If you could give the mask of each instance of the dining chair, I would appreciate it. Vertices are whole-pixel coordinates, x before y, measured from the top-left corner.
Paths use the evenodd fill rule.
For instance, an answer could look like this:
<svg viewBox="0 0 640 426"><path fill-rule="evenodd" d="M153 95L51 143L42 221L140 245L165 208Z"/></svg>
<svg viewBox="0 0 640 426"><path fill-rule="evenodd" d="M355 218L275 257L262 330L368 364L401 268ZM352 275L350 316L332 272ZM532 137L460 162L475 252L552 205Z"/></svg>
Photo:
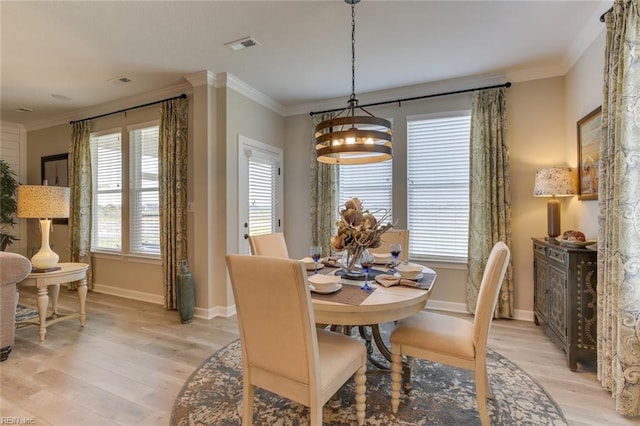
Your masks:
<svg viewBox="0 0 640 426"><path fill-rule="evenodd" d="M391 229L380 235L381 242L380 246L376 248L369 248L368 250L373 253L390 253L390 244L395 243L401 243L401 251L398 260L403 261L408 258L409 240L409 230L403 229Z"/></svg>
<svg viewBox="0 0 640 426"><path fill-rule="evenodd" d="M408 318L399 321L390 336L392 365L392 383L391 396L392 412L396 414L399 407L400 388L402 364L402 355L406 356L410 364L414 358L418 358L473 371L476 385L477 406L482 425L489 425L489 419L485 398L492 398L492 394L486 368L486 344L499 292L510 258L510 251L504 242L498 242L493 246L484 270L476 304L475 317L473 322L457 317L422 311ZM410 377L404 377L405 384L410 384Z"/></svg>
<svg viewBox="0 0 640 426"><path fill-rule="evenodd" d="M355 384L355 397L356 415L359 426L364 423L367 355L365 345L354 338L315 327L311 297L302 263L297 260L283 259L274 257L228 254L226 260L236 305L242 350L243 394L242 424L252 425L254 390L257 386L297 402L310 408L311 425L322 426L323 405L353 376Z"/></svg>
<svg viewBox="0 0 640 426"><path fill-rule="evenodd" d="M283 233L271 233L267 234L255 235L249 237L249 242L252 254L260 256L269 256L283 258L289 258L288 251L284 235Z"/></svg>

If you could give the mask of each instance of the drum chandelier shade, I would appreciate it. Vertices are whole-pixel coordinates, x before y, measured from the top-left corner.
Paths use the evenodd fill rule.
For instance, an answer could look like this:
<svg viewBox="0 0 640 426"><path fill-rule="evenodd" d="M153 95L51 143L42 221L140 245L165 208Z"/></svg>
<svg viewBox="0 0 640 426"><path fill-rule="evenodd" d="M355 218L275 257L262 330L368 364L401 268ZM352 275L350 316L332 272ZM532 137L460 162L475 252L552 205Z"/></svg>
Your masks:
<svg viewBox="0 0 640 426"><path fill-rule="evenodd" d="M391 122L375 116L359 106L355 94L355 5L361 0L345 0L346 3L351 5L352 27L351 39L352 53L352 92L345 109L341 111L335 116L318 124L315 128L315 146L317 157L317 161L329 164L363 164L374 163L388 160L392 158Z"/></svg>

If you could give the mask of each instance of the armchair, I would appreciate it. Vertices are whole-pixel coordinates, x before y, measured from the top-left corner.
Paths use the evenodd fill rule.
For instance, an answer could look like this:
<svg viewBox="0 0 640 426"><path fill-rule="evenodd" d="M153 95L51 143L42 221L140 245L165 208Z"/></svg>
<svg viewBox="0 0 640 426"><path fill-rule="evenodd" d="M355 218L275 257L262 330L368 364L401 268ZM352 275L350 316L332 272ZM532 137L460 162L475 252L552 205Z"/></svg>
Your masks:
<svg viewBox="0 0 640 426"><path fill-rule="evenodd" d="M16 284L31 273L32 264L26 257L15 253L5 252L0 252L0 361L5 361L8 357L11 351L15 336L15 322L17 295Z"/></svg>

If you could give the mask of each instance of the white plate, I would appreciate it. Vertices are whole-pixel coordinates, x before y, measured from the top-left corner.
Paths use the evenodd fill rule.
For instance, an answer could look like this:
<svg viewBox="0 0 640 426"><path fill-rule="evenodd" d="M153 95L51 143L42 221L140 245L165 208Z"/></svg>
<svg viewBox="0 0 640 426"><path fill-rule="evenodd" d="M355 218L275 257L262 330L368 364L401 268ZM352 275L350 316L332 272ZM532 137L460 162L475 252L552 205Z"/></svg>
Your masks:
<svg viewBox="0 0 640 426"><path fill-rule="evenodd" d="M398 278L407 279L413 281L417 281L423 278L424 277L423 273L418 274L416 277L412 278L404 278L398 273L394 273L393 276Z"/></svg>
<svg viewBox="0 0 640 426"><path fill-rule="evenodd" d="M588 240L583 242L581 241L573 241L565 240L561 238L556 238L556 241L560 244L569 247L577 247L582 248L596 243L596 240Z"/></svg>
<svg viewBox="0 0 640 426"><path fill-rule="evenodd" d="M390 253L372 253L372 254L374 258L374 263L377 264L385 264L390 263L393 259L393 258Z"/></svg>
<svg viewBox="0 0 640 426"><path fill-rule="evenodd" d="M312 285L309 286L311 291L320 294L328 294L336 292L342 288L342 284L338 283L337 282L334 286L322 289L322 290L317 289Z"/></svg>

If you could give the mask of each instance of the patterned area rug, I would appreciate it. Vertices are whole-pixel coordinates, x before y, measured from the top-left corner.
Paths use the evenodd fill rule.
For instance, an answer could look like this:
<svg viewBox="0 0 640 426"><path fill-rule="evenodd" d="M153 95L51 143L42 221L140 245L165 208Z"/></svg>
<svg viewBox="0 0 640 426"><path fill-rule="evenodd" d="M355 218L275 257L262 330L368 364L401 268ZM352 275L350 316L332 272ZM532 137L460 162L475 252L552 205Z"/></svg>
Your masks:
<svg viewBox="0 0 640 426"><path fill-rule="evenodd" d="M375 371L367 374L366 425L480 425L480 420L476 410L475 386L471 372L442 366L436 363L415 360L412 372L412 389L409 395L401 394L401 402L397 418L391 414L390 395L390 375L385 372ZM195 425L241 425L242 384L240 343L238 339L214 354L199 367L186 382L176 399L170 424L178 426ZM488 350L488 368L494 399L487 402L492 425L568 425L562 411L541 386L517 366L497 353ZM306 407L256 387L254 403L254 425L294 425L309 424L309 411ZM342 407L334 411L328 405L324 406L324 424L337 425L356 425L354 401L354 385L352 379L340 392Z"/></svg>
<svg viewBox="0 0 640 426"><path fill-rule="evenodd" d="M38 318L38 314L37 310L31 309L21 305L17 305L16 310L16 322L30 320L28 319Z"/></svg>

